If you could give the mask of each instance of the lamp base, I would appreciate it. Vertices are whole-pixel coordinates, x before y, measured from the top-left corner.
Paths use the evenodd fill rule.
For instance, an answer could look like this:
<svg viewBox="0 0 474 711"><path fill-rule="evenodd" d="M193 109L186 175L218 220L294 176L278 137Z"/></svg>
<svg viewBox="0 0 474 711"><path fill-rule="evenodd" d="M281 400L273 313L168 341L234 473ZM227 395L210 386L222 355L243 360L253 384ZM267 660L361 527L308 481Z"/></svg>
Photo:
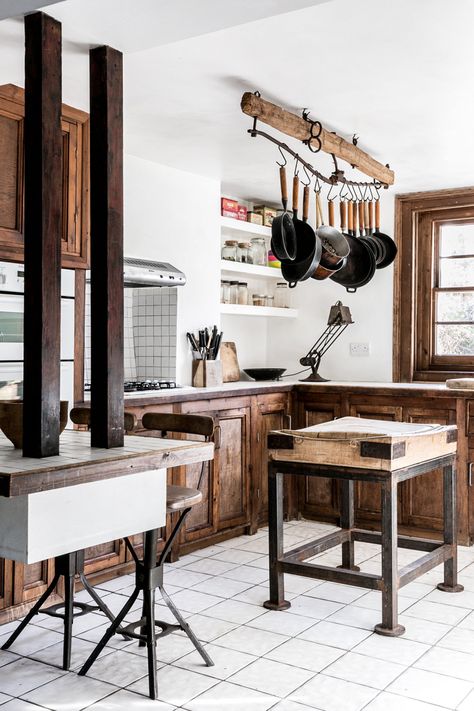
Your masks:
<svg viewBox="0 0 474 711"><path fill-rule="evenodd" d="M316 372L317 373L312 373L304 379L300 379L299 382L329 382L329 379L324 378L321 376Z"/></svg>

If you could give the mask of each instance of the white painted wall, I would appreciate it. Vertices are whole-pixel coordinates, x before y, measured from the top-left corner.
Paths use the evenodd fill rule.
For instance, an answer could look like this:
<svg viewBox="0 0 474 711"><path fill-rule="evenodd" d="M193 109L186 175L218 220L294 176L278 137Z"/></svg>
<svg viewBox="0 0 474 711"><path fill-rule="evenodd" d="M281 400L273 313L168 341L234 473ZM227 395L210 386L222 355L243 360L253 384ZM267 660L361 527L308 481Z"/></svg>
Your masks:
<svg viewBox="0 0 474 711"><path fill-rule="evenodd" d="M191 384L191 354L186 339L186 332L219 323L219 292L220 284L219 271L220 249L219 214L220 185L218 181L174 169L131 156L126 154L124 172L124 201L125 207L124 230L125 255L169 262L183 271L187 277L187 285L178 288L177 347L177 380L181 385Z"/></svg>

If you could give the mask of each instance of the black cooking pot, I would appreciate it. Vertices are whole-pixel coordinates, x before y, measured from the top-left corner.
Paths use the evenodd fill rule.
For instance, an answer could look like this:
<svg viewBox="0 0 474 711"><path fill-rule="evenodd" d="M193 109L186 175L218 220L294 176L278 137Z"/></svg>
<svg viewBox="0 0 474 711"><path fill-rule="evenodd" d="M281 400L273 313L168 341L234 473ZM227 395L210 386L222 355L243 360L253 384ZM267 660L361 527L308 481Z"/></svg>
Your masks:
<svg viewBox="0 0 474 711"><path fill-rule="evenodd" d="M344 286L348 292L354 292L359 288L365 285L373 278L376 268L376 261L374 253L364 240L359 239L355 236L354 227L354 217L357 218L357 203L348 204L348 230L346 233L346 203L342 200L340 204L341 218L341 229L347 240L350 248L350 252L343 267L330 276L331 280Z"/></svg>

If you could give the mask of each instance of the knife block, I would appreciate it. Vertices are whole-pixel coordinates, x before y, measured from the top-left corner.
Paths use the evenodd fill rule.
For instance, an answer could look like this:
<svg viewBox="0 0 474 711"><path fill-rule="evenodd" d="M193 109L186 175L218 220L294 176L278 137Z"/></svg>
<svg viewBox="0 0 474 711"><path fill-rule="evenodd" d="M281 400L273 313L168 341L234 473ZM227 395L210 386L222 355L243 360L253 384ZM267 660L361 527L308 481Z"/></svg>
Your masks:
<svg viewBox="0 0 474 711"><path fill-rule="evenodd" d="M210 387L222 384L222 365L220 360L193 360L192 365L192 383L194 387Z"/></svg>

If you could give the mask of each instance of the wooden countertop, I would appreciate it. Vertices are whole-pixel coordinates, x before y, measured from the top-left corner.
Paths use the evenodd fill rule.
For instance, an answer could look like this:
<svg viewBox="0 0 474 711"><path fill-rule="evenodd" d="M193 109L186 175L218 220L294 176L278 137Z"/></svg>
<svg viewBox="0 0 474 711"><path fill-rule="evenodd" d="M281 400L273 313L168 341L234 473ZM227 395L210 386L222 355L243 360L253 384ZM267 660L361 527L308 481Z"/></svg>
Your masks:
<svg viewBox="0 0 474 711"><path fill-rule="evenodd" d="M127 436L123 447L108 449L90 448L90 433L66 429L60 437L60 455L40 459L23 457L21 450L14 449L10 441L0 434L0 496L9 497L29 494L152 470L179 466L213 459L214 447L213 443L165 439L151 437Z"/></svg>

